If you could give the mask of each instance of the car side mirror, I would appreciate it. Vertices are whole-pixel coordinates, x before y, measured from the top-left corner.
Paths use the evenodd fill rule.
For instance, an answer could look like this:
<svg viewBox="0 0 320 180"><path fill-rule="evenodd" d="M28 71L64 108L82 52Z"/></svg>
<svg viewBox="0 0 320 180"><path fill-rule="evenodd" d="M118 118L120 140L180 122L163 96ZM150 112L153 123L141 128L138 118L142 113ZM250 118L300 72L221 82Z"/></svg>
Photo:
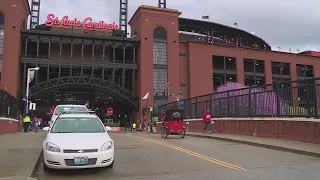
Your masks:
<svg viewBox="0 0 320 180"><path fill-rule="evenodd" d="M90 114L95 114L96 112L91 110L87 112Z"/></svg>
<svg viewBox="0 0 320 180"><path fill-rule="evenodd" d="M110 126L105 126L105 128L108 132L109 131L112 129Z"/></svg>
<svg viewBox="0 0 320 180"><path fill-rule="evenodd" d="M43 130L45 131L49 131L50 128L48 127L44 127Z"/></svg>

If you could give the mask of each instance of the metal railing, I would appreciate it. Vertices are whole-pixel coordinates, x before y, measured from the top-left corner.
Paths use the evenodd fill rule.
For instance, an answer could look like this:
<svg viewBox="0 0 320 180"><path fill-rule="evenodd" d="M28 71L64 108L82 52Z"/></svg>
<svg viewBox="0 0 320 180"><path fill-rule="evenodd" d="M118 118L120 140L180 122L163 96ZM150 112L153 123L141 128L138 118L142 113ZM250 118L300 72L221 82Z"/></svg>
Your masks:
<svg viewBox="0 0 320 180"><path fill-rule="evenodd" d="M12 118L16 119L17 117L17 112L18 102L16 98L5 91L1 89L0 90L0 116L3 117Z"/></svg>
<svg viewBox="0 0 320 180"><path fill-rule="evenodd" d="M261 86L256 86L240 88L232 90L217 92L205 95L182 100L164 105L158 107L158 116L161 111L171 108L179 108L184 110L185 119L201 118L206 110L210 110L212 117L296 117L319 118L320 96L320 78L306 78L305 80L301 80L269 84Z"/></svg>

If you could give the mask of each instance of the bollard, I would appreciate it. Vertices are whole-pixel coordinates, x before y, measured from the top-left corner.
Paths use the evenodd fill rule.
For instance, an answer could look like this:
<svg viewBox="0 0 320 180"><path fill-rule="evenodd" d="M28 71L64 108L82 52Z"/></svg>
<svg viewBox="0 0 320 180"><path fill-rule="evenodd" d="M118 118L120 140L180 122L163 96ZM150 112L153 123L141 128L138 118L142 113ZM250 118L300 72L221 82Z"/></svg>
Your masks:
<svg viewBox="0 0 320 180"><path fill-rule="evenodd" d="M186 130L188 133L188 128L189 122L186 122L186 126L187 126Z"/></svg>

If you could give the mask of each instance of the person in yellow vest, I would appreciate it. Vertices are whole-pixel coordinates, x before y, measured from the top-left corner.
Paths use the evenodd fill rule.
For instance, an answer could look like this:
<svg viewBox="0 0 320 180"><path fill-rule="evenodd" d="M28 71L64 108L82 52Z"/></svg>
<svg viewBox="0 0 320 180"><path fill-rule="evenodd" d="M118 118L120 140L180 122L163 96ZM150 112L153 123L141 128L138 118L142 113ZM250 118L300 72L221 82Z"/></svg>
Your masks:
<svg viewBox="0 0 320 180"><path fill-rule="evenodd" d="M28 132L28 130L31 120L29 116L30 115L25 115L24 119L23 120L23 124L24 132Z"/></svg>
<svg viewBox="0 0 320 180"><path fill-rule="evenodd" d="M133 122L132 126L133 132L136 132L136 126L137 126L135 122Z"/></svg>

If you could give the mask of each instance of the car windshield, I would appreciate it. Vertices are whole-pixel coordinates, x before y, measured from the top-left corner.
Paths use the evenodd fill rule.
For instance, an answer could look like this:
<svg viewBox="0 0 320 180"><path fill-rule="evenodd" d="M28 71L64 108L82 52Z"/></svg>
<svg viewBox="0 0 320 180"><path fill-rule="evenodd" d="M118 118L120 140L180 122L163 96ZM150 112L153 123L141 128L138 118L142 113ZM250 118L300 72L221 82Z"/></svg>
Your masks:
<svg viewBox="0 0 320 180"><path fill-rule="evenodd" d="M54 113L54 115L58 115L64 113L79 113L83 112L87 113L88 111L86 107L82 106L73 106L75 107L69 106L60 106L58 107L57 107Z"/></svg>
<svg viewBox="0 0 320 180"><path fill-rule="evenodd" d="M96 117L89 118L85 118L79 117L80 118L73 117L71 118L58 118L53 125L50 132L53 133L101 133L105 132L105 129L103 125L102 124L100 119Z"/></svg>

